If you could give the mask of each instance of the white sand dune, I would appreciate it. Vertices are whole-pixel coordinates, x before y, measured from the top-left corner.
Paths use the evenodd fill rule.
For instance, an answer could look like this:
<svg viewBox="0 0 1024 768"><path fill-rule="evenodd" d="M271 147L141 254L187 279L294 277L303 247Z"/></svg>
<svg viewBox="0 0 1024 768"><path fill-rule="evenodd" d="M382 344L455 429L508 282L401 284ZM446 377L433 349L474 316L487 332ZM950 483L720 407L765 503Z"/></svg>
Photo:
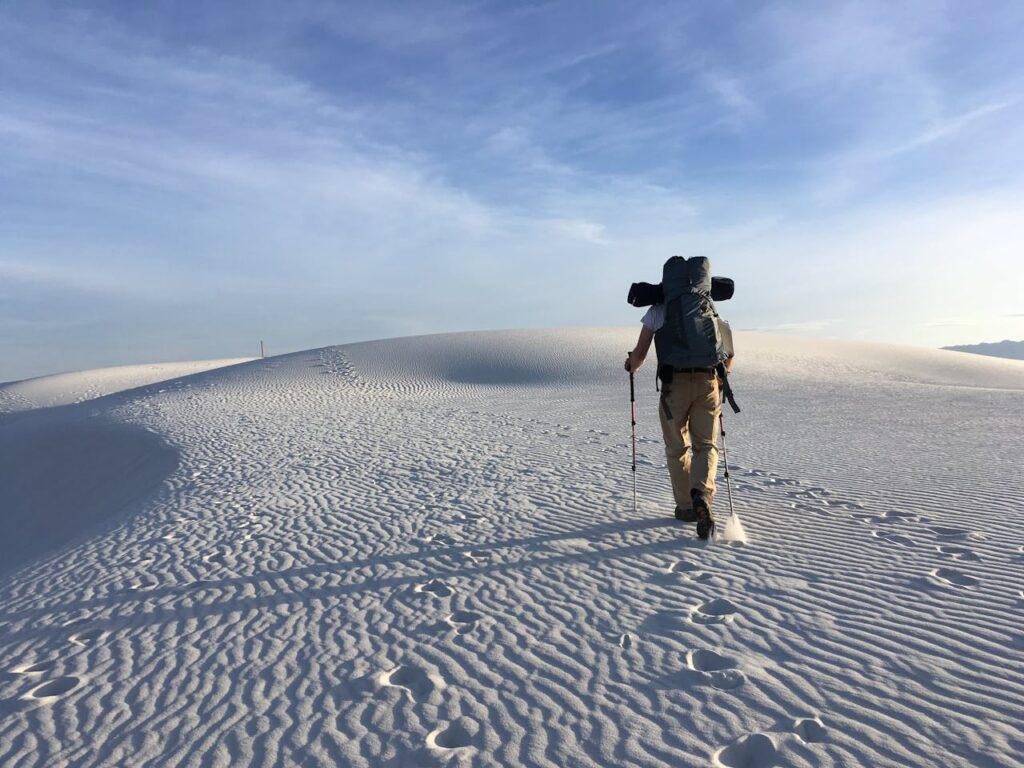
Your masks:
<svg viewBox="0 0 1024 768"><path fill-rule="evenodd" d="M114 393L159 382L246 362L254 358L234 358L226 359L122 366L50 375L12 382L0 383L0 414L64 405L97 398Z"/></svg>
<svg viewBox="0 0 1024 768"><path fill-rule="evenodd" d="M635 329L456 334L353 344L258 361L0 422L0 507L8 549L29 554L0 573L0 765L389 766L452 765L609 766L1015 766L1024 750L1024 521L1024 481L1024 363L948 352L741 334L734 385L744 412L726 416L734 498L749 544L699 543L691 528L673 520L650 365L638 379L639 510L631 502L628 379L620 367ZM47 526L74 529L69 540L40 539ZM723 486L715 507L722 523L728 508Z"/></svg>

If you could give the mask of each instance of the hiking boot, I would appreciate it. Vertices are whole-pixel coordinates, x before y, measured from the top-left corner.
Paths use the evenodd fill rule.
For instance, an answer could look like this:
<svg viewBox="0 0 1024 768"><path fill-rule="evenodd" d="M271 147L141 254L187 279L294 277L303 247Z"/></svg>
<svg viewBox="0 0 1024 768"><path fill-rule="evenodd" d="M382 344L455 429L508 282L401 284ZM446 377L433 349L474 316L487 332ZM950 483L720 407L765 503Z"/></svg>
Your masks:
<svg viewBox="0 0 1024 768"><path fill-rule="evenodd" d="M691 497L693 502L694 512L697 518L697 532L699 539L706 540L714 536L715 526L715 522L708 504L703 494L697 489L691 490Z"/></svg>
<svg viewBox="0 0 1024 768"><path fill-rule="evenodd" d="M692 508L682 509L677 506L674 513L675 519L685 522L690 523L696 522L698 520L698 516Z"/></svg>

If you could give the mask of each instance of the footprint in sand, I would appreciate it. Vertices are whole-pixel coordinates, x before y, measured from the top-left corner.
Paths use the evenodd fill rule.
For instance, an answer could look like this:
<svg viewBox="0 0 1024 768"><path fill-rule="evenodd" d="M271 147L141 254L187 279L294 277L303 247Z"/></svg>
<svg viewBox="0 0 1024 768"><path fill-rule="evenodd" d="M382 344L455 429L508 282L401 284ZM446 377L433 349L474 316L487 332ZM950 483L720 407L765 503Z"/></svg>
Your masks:
<svg viewBox="0 0 1024 768"><path fill-rule="evenodd" d="M378 674L377 683L383 688L401 688L412 702L428 699L434 691L440 691L446 688L444 680L437 674L413 665L400 665L391 670Z"/></svg>
<svg viewBox="0 0 1024 768"><path fill-rule="evenodd" d="M938 538L950 541L966 540L971 539L984 539L984 534L975 533L961 528L941 526L934 526L927 529Z"/></svg>
<svg viewBox="0 0 1024 768"><path fill-rule="evenodd" d="M883 541L905 547L913 547L915 543L913 539L906 535L883 531L875 530L871 532L873 536Z"/></svg>
<svg viewBox="0 0 1024 768"><path fill-rule="evenodd" d="M266 526L263 522L259 522L259 517L251 514L248 518L238 523L238 528L245 531L241 539L242 542L248 542L260 536Z"/></svg>
<svg viewBox="0 0 1024 768"><path fill-rule="evenodd" d="M201 558L204 563L212 565L219 565L231 567L235 565L236 560L232 551L226 547L218 548L205 555Z"/></svg>
<svg viewBox="0 0 1024 768"><path fill-rule="evenodd" d="M56 661L49 660L47 661L37 662L20 665L10 670L11 674L31 676L38 676L50 670L56 666Z"/></svg>
<svg viewBox="0 0 1024 768"><path fill-rule="evenodd" d="M444 547L448 547L456 545L456 541L452 536L442 533L428 536L424 539L424 542L433 546Z"/></svg>
<svg viewBox="0 0 1024 768"><path fill-rule="evenodd" d="M881 514L859 513L854 513L851 517L867 524L888 526L922 522L922 517L916 513L893 510Z"/></svg>
<svg viewBox="0 0 1024 768"><path fill-rule="evenodd" d="M476 565L488 562L488 556L478 551L469 551L464 553L465 559L472 565Z"/></svg>
<svg viewBox="0 0 1024 768"><path fill-rule="evenodd" d="M46 703L55 701L78 687L82 682L81 678L71 675L58 677L38 685L22 697L25 700L34 700Z"/></svg>
<svg viewBox="0 0 1024 768"><path fill-rule="evenodd" d="M105 634L102 629L94 628L72 634L69 639L72 644L78 645L84 647L93 644Z"/></svg>
<svg viewBox="0 0 1024 768"><path fill-rule="evenodd" d="M831 494L823 488L819 487L810 487L797 490L787 491L787 495L792 498L804 501L812 501L822 503L827 503L826 500ZM782 485L779 482L769 480L764 483L769 486Z"/></svg>
<svg viewBox="0 0 1024 768"><path fill-rule="evenodd" d="M887 522L896 524L907 523L913 523L920 522L923 517L919 514L914 512L902 510L890 510L881 515Z"/></svg>
<svg viewBox="0 0 1024 768"><path fill-rule="evenodd" d="M479 730L479 726L473 721L466 718L461 718L433 731L426 737L426 743L429 748L448 751L464 749L471 747Z"/></svg>
<svg viewBox="0 0 1024 768"><path fill-rule="evenodd" d="M936 548L939 553L958 561L977 561L981 559L975 552L965 547L954 545L937 545Z"/></svg>
<svg viewBox="0 0 1024 768"><path fill-rule="evenodd" d="M453 596L455 589L436 579L431 579L428 582L414 586L414 591L418 593L426 593L436 597L443 598Z"/></svg>
<svg viewBox="0 0 1024 768"><path fill-rule="evenodd" d="M743 737L729 746L720 749L713 755L713 765L728 768L767 768L776 764L778 753L774 741L768 736L764 734L753 734Z"/></svg>
<svg viewBox="0 0 1024 768"><path fill-rule="evenodd" d="M460 610L450 614L445 620L459 635L465 634L472 631L483 617L480 613L464 610Z"/></svg>
<svg viewBox="0 0 1024 768"><path fill-rule="evenodd" d="M800 717L794 720L792 730L801 741L805 743L819 743L827 740L827 732L819 716L810 716L808 717Z"/></svg>
<svg viewBox="0 0 1024 768"><path fill-rule="evenodd" d="M864 505L859 502L851 501L838 501L833 503L834 506L854 512L864 510Z"/></svg>
<svg viewBox="0 0 1024 768"><path fill-rule="evenodd" d="M687 653L687 666L689 670L703 675L707 683L718 689L729 690L737 688L745 683L745 676L738 668L735 660L711 650L694 650Z"/></svg>
<svg viewBox="0 0 1024 768"><path fill-rule="evenodd" d="M159 582L153 577L147 575L143 575L136 578L128 585L127 590L134 592L142 592L151 591L155 589L159 586Z"/></svg>
<svg viewBox="0 0 1024 768"><path fill-rule="evenodd" d="M937 568L931 571L931 576L944 584L967 588L973 588L980 585L980 580L956 570L948 568Z"/></svg>
<svg viewBox="0 0 1024 768"><path fill-rule="evenodd" d="M740 609L733 603L727 599L721 598L716 598L696 606L691 609L688 620L694 623L709 625L723 623L732 623Z"/></svg>
<svg viewBox="0 0 1024 768"><path fill-rule="evenodd" d="M674 562L667 567L666 573L674 575L687 581L706 581L714 577L712 574L702 570L695 564L685 560Z"/></svg>
<svg viewBox="0 0 1024 768"><path fill-rule="evenodd" d="M804 512L812 513L818 515L822 515L822 510L818 507L814 505L803 502L791 502L790 504L791 508Z"/></svg>

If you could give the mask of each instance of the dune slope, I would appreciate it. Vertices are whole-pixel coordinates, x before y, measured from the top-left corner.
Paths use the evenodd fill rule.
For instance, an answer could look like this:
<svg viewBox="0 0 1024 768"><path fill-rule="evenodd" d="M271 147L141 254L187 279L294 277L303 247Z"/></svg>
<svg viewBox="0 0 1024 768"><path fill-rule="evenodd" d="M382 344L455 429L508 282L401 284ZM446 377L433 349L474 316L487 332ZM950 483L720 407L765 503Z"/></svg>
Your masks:
<svg viewBox="0 0 1024 768"><path fill-rule="evenodd" d="M246 362L254 358L225 359L123 366L57 374L12 382L0 383L0 415L82 402L125 390Z"/></svg>
<svg viewBox="0 0 1024 768"><path fill-rule="evenodd" d="M425 765L1012 766L1022 751L1024 635L1024 487L1018 469L1024 446L1024 363L923 350L741 334L734 385L744 412L726 415L734 501L750 543L701 545L690 528L673 520L650 365L638 376L638 509L631 508L628 381L620 366L635 329L456 334L347 345L267 359L61 409L55 419L91 418L158 435L176 452L177 462L151 495L127 504L121 525L103 527L2 577L0 593L0 765ZM721 477L716 509L723 522L728 503Z"/></svg>

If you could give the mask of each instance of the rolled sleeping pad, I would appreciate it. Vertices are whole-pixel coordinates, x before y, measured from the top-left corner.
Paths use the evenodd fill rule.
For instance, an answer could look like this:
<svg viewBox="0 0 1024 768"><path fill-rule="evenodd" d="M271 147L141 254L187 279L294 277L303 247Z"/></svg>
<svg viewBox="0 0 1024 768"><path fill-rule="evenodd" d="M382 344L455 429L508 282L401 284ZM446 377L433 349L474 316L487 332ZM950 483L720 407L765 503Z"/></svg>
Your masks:
<svg viewBox="0 0 1024 768"><path fill-rule="evenodd" d="M627 302L635 307L644 307L663 302L663 290L661 284L653 284L641 282L632 284L627 297Z"/></svg>
<svg viewBox="0 0 1024 768"><path fill-rule="evenodd" d="M644 307L663 302L663 285L640 282L631 284L626 301L634 307ZM725 301L731 299L734 294L734 282L731 278L719 277L712 277L711 297L713 301Z"/></svg>
<svg viewBox="0 0 1024 768"><path fill-rule="evenodd" d="M734 294L734 282L732 279L723 277L712 277L712 281L711 296L713 301L725 301L731 299Z"/></svg>

